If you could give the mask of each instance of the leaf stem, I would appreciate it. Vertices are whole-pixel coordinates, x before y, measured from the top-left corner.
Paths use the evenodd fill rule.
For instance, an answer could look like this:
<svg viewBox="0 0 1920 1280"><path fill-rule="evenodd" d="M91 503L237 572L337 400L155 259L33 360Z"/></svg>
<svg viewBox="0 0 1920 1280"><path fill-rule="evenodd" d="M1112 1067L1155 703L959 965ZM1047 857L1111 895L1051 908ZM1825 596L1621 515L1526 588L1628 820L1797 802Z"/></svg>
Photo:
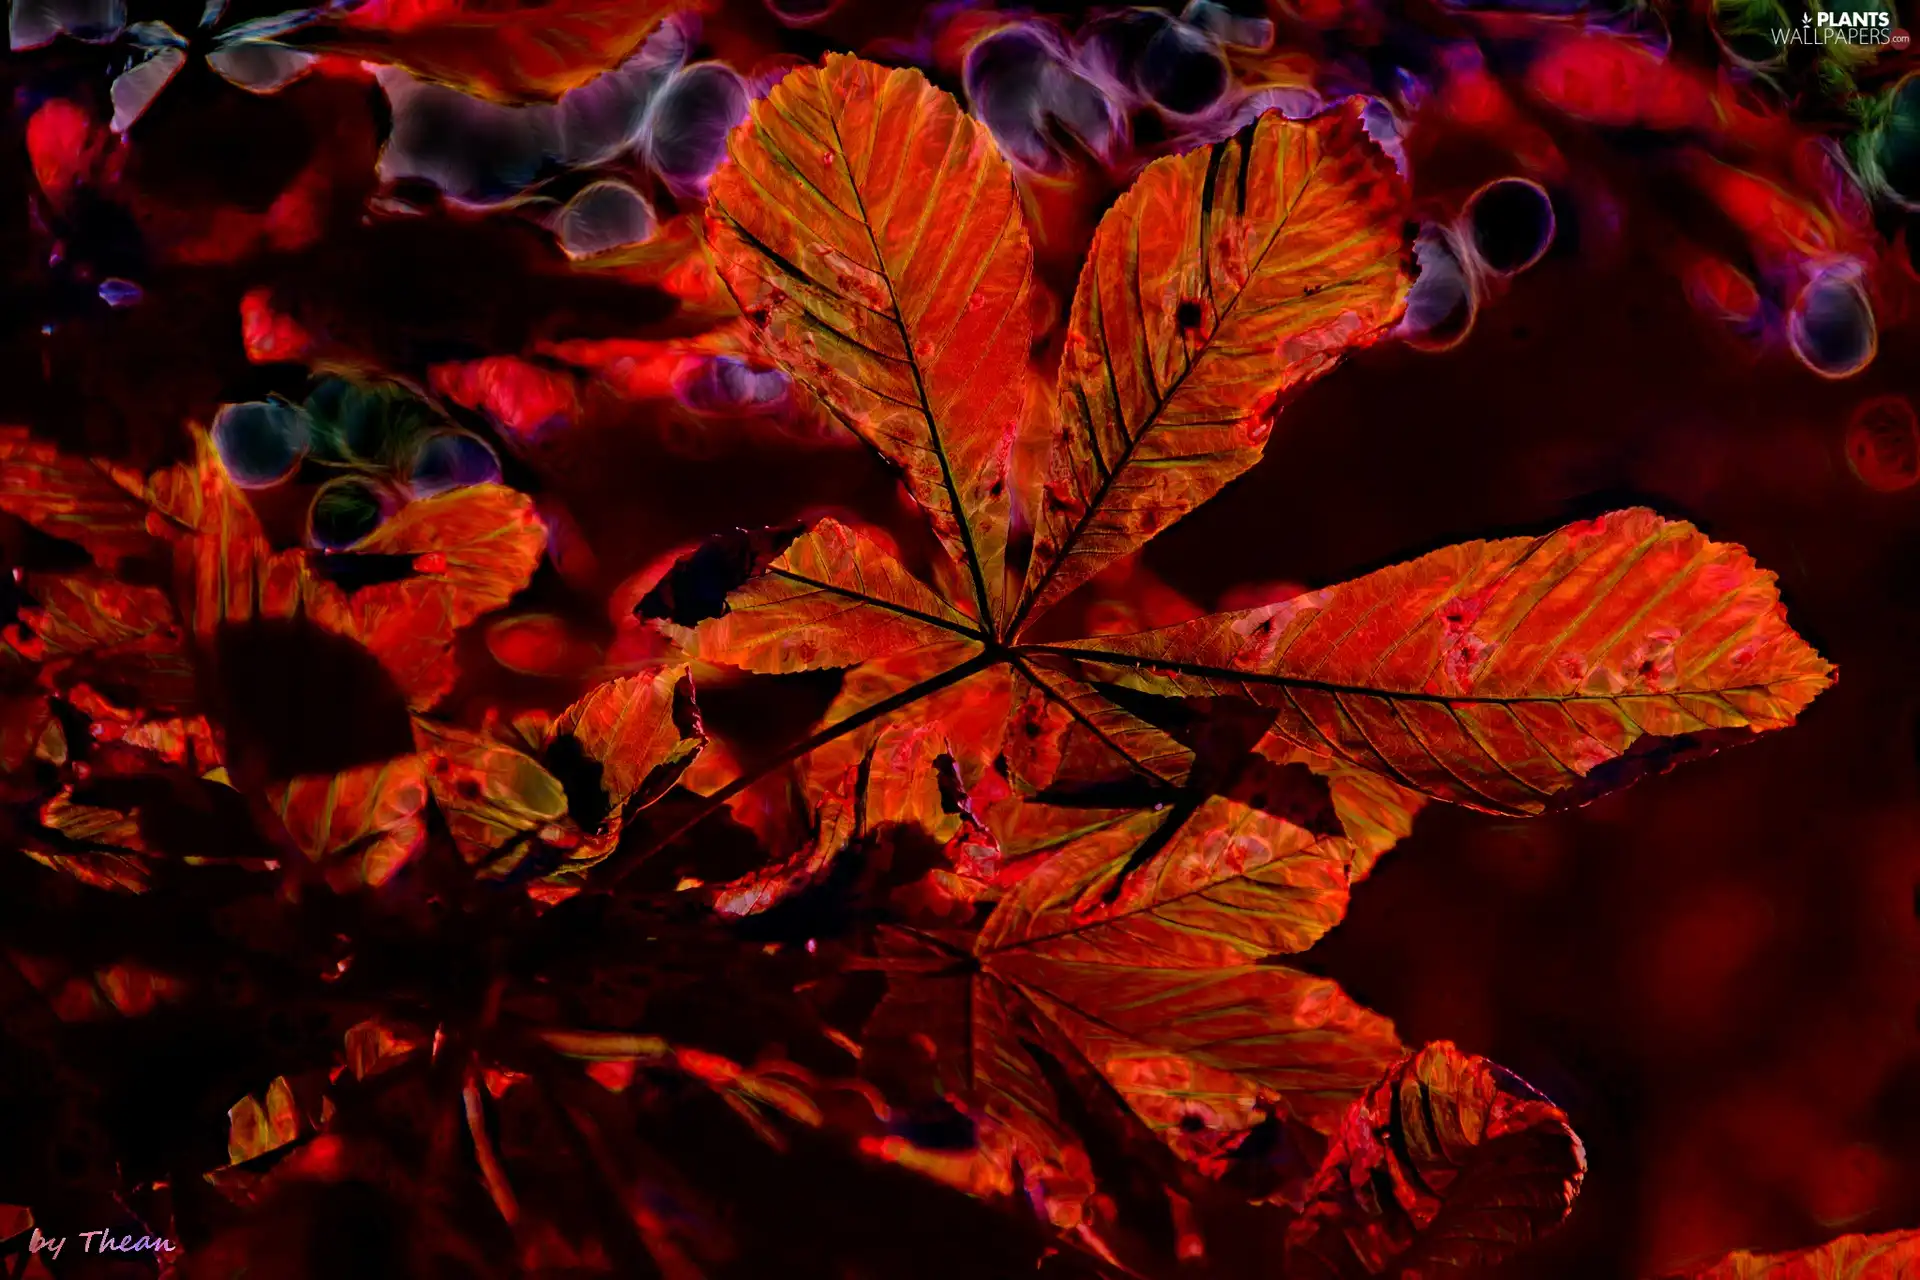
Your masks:
<svg viewBox="0 0 1920 1280"><path fill-rule="evenodd" d="M463 1106L476 1157L484 1184L508 1228L517 1228L519 1220L518 1204L486 1129L486 1118L477 1075L470 1074L462 1089Z"/></svg>

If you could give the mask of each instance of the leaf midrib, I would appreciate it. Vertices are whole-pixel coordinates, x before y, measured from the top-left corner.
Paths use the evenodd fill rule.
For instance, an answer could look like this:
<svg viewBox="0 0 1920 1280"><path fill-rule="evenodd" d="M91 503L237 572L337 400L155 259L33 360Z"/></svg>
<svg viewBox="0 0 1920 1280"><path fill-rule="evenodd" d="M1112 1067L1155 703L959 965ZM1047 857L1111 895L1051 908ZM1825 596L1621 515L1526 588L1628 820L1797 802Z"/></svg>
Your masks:
<svg viewBox="0 0 1920 1280"><path fill-rule="evenodd" d="M919 356L904 322L889 263L880 247L858 182L854 180L852 162L840 129L836 102L824 114L832 128L835 150L848 169L848 186L854 199L860 223L867 236L888 293L890 316L899 334L922 414L926 418L931 451L940 465L942 481L949 498L982 621L991 628L994 615L968 512L958 491L938 421L934 414L921 371Z"/></svg>
<svg viewBox="0 0 1920 1280"><path fill-rule="evenodd" d="M1145 440L1199 363L1208 354L1248 289L1245 285L1235 293L1204 342L1191 352L1184 368L1155 403L1110 469L1106 470L1087 507L1030 591L1023 591L1021 602L1007 625L1007 634L1016 636L1036 603L1102 507L1115 479L1126 470L1140 444ZM1275 245L1290 226L1294 212L1312 181L1303 181L1266 244L1247 271L1247 282L1251 283ZM1211 255L1207 239L1211 209L1203 209L1199 227L1201 268L1211 286ZM1247 130L1242 145L1244 154L1250 157L1258 122ZM1111 374L1111 346L1102 338L1102 361ZM1094 269L1096 258L1091 253L1082 272Z"/></svg>
<svg viewBox="0 0 1920 1280"><path fill-rule="evenodd" d="M1432 693L1325 681L1312 678L1242 670L1174 659L1147 658L1134 654L1061 645L1023 645L1018 651L1144 670L1204 676L1225 681L1401 701L1454 705L1564 704L1575 702L1616 702L1640 698L1717 695L1775 688L1775 684L1812 676L1787 676L1786 681L1714 686L1692 686L1669 689L1628 690L1612 693L1589 693L1500 695Z"/></svg>

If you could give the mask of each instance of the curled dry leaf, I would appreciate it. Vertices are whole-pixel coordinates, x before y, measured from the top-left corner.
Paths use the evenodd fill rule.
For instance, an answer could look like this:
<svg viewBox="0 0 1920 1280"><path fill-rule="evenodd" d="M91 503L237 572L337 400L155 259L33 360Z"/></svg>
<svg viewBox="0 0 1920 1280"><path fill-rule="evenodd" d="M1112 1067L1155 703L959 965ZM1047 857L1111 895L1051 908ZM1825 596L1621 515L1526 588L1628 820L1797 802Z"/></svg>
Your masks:
<svg viewBox="0 0 1920 1280"><path fill-rule="evenodd" d="M1562 1111L1511 1073L1443 1042L1431 1044L1393 1068L1345 1117L1308 1192L1307 1206L1287 1232L1287 1275L1309 1280L1387 1276L1474 1275L1526 1246L1567 1217L1585 1175L1585 1152Z"/></svg>
<svg viewBox="0 0 1920 1280"><path fill-rule="evenodd" d="M562 713L549 728L547 749L550 760L564 742L598 773L599 802L610 812L651 803L671 787L706 742L686 665L681 663L602 683Z"/></svg>

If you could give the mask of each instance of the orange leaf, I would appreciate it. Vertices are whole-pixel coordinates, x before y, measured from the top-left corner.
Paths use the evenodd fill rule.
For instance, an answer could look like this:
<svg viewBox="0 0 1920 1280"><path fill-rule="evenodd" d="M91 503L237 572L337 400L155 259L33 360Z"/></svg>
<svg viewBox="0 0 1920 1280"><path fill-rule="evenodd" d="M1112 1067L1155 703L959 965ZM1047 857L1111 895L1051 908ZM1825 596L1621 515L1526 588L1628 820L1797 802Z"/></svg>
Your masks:
<svg viewBox="0 0 1920 1280"><path fill-rule="evenodd" d="M1024 394L1031 252L1009 171L987 131L914 70L893 70L831 54L822 67L791 71L731 135L728 156L712 182L707 227L719 271L776 361L845 424L897 466L944 546L969 574L974 617L998 619L1008 521L1007 466Z"/></svg>
<svg viewBox="0 0 1920 1280"><path fill-rule="evenodd" d="M1543 538L1465 543L1350 582L1254 610L1214 615L1155 631L1049 647L1133 688L1171 696L1236 696L1279 711L1268 743L1336 757L1431 796L1494 812L1529 814L1581 803L1667 764L1788 723L1831 681L1832 668L1788 627L1773 579L1736 546L1711 542L1691 526L1635 508L1565 527Z"/></svg>
<svg viewBox="0 0 1920 1280"><path fill-rule="evenodd" d="M1159 729L1139 719L1067 671L1038 664L1020 664L1013 679L1014 710L1007 729L1006 757L1013 779L1028 791L1071 790L1137 775L1176 785L1187 781L1193 758L1192 751Z"/></svg>
<svg viewBox="0 0 1920 1280"><path fill-rule="evenodd" d="M883 1153L982 1194L1025 1190L1057 1226L1074 1227L1087 1220L1092 1170L1081 1141L1064 1123L1054 1082L1041 1061L1046 1056L1098 1073L1147 1128L1210 1174L1255 1126L1274 1116L1332 1133L1348 1104L1402 1052L1387 1021L1357 1006L1328 980L1270 965L1178 969L1058 960L1027 950L985 951L974 969L939 940L886 931L873 966L888 971L889 991L867 1023L863 1068L906 1099L932 1097L963 1108L976 1127L975 1146L966 1161L944 1163L917 1149Z"/></svg>
<svg viewBox="0 0 1920 1280"><path fill-rule="evenodd" d="M693 656L758 672L783 673L856 665L870 657L974 635L969 620L917 579L872 538L831 519L823 519L787 546L765 571L728 595L724 614L700 622L694 629L672 627L672 634Z"/></svg>
<svg viewBox="0 0 1920 1280"><path fill-rule="evenodd" d="M375 1017L355 1024L344 1033L343 1044L345 1064L356 1080L365 1080L394 1066L429 1044L430 1036L419 1029L390 1019Z"/></svg>
<svg viewBox="0 0 1920 1280"><path fill-rule="evenodd" d="M948 741L941 725L898 723L878 733L863 758L813 808L813 835L807 845L787 858L713 890L713 903L723 915L742 916L761 912L822 881L840 855L856 840L869 837L881 842L905 829L944 847L963 835L989 844L992 838L978 826L965 802Z"/></svg>
<svg viewBox="0 0 1920 1280"><path fill-rule="evenodd" d="M903 934L882 935L883 957L912 967L889 976L888 992L866 1022L865 1035L881 1075L887 1075L885 1055L900 1052L924 1074L926 1100L962 1106L975 1125L975 1143L962 1160L945 1161L900 1139L880 1144L878 1154L954 1183L977 1195L1025 1194L1054 1225L1068 1229L1082 1222L1094 1184L1092 1164L1083 1146L1062 1123L1051 1084L1023 1042L1019 1001L999 982L979 973L953 973L939 969L944 954Z"/></svg>
<svg viewBox="0 0 1920 1280"><path fill-rule="evenodd" d="M850 796L838 790L825 796L815 810L815 833L809 843L787 857L734 880L712 887L708 897L715 911L724 916L739 918L768 910L821 882L858 832L856 807Z"/></svg>
<svg viewBox="0 0 1920 1280"><path fill-rule="evenodd" d="M1388 1273L1398 1276L1478 1273L1526 1246L1566 1219L1585 1175L1585 1151L1559 1109L1509 1072L1444 1042L1429 1045L1391 1070L1348 1114L1309 1189L1307 1208L1288 1230L1287 1275L1305 1280L1356 1280Z"/></svg>
<svg viewBox="0 0 1920 1280"><path fill-rule="evenodd" d="M1907 1280L1920 1273L1920 1230L1870 1235L1846 1235L1818 1247L1786 1253L1766 1254L1737 1251L1706 1267L1688 1271L1684 1280Z"/></svg>
<svg viewBox="0 0 1920 1280"><path fill-rule="evenodd" d="M60 836L60 843L28 838L22 841L21 850L38 862L96 888L113 892L142 893L151 888L154 858L141 831L138 810L123 810L74 802L71 788L64 788L41 806L40 823Z"/></svg>
<svg viewBox="0 0 1920 1280"><path fill-rule="evenodd" d="M165 593L155 588L126 584L94 569L71 574L30 576L22 583L38 605L20 610L21 624L30 635L9 642L31 660L64 657L133 644L175 631L172 604Z"/></svg>
<svg viewBox="0 0 1920 1280"><path fill-rule="evenodd" d="M1212 797L1195 810L1139 811L1064 847L1019 884L1001 903L981 931L977 948L982 954L1026 951L1053 959L1162 967L1202 968L1246 964L1274 954L1304 951L1344 916L1348 892L1344 837L1321 837L1275 816L1222 797Z"/></svg>
<svg viewBox="0 0 1920 1280"><path fill-rule="evenodd" d="M983 955L986 970L1013 985L1055 1025L1080 1055L1118 1090L1148 1126L1191 1157L1226 1149L1267 1110L1296 1117L1322 1132L1333 1132L1344 1109L1402 1052L1389 1021L1361 1007L1326 979L1271 964L1218 968L1170 968L1058 959L1021 949Z"/></svg>
<svg viewBox="0 0 1920 1280"><path fill-rule="evenodd" d="M65 732L48 699L44 695L31 694L19 696L0 695L0 775L25 768L31 760L40 760L57 765L66 763L68 747Z"/></svg>
<svg viewBox="0 0 1920 1280"><path fill-rule="evenodd" d="M1010 692L1009 674L1005 667L986 667L949 684L938 684L942 677L973 662L982 651L979 643L955 638L871 660L849 671L822 721L829 726L925 685L931 690L902 708L843 735L810 754L807 764L808 785L819 795L859 762L887 724L942 724L951 743L963 779L970 787L978 782L998 754L1007 718Z"/></svg>
<svg viewBox="0 0 1920 1280"><path fill-rule="evenodd" d="M1341 761L1268 742L1265 751L1277 764L1303 763L1326 780L1332 805L1344 835L1328 838L1328 847L1346 864L1350 881L1357 882L1368 875L1381 855L1411 834L1415 818L1426 803L1426 797L1379 775Z"/></svg>
<svg viewBox="0 0 1920 1280"><path fill-rule="evenodd" d="M1036 542L1012 630L1041 613L1110 561L1136 549L1258 461L1271 430L1278 397L1331 369L1347 352L1375 341L1398 316L1408 282L1403 186L1388 158L1366 137L1357 100L1310 121L1290 121L1272 112L1227 142L1152 163L1101 222L1076 292L1059 378L1057 433L1041 485L1029 500Z"/></svg>
<svg viewBox="0 0 1920 1280"><path fill-rule="evenodd" d="M293 1143L305 1132L313 1132L331 1111L324 1099L316 1115L302 1105L292 1082L284 1075L272 1080L263 1101L249 1094L228 1110L230 1129L228 1149L229 1164L239 1164Z"/></svg>
<svg viewBox="0 0 1920 1280"><path fill-rule="evenodd" d="M420 577L370 586L346 598L329 589L318 593L311 609L318 624L355 640L373 653L391 676L411 709L429 709L450 693L459 679L455 651L454 596L441 584Z"/></svg>

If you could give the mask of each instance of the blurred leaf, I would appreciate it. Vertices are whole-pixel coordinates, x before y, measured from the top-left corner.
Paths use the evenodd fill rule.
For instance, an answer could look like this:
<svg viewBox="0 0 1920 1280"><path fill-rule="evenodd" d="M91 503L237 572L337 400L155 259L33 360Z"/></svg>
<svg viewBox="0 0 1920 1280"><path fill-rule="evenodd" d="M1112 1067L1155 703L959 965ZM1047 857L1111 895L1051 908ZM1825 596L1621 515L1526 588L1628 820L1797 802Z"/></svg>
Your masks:
<svg viewBox="0 0 1920 1280"><path fill-rule="evenodd" d="M698 6L685 0L554 0L515 8L470 2L417 7L413 18L399 17L404 5L369 5L349 12L336 26L299 33L302 47L401 68L418 77L501 103L551 100L627 60L667 14Z"/></svg>
<svg viewBox="0 0 1920 1280"><path fill-rule="evenodd" d="M527 496L498 485L477 485L411 503L339 559L361 556L412 556L412 574L397 581L375 583L349 593L316 578L309 588L308 611L321 626L356 639L379 658L416 710L432 707L452 689L458 677L453 646L455 632L486 613L503 606L530 581L546 549L546 532Z"/></svg>
<svg viewBox="0 0 1920 1280"><path fill-rule="evenodd" d="M1773 1254L1736 1251L1710 1265L1685 1272L1685 1280L1908 1280L1920 1271L1920 1230L1872 1235L1847 1235L1811 1249Z"/></svg>
<svg viewBox="0 0 1920 1280"><path fill-rule="evenodd" d="M55 447L33 439L24 427L0 427L0 508L46 533L82 545L103 567L114 568L121 561L152 555L161 546L148 527L146 506L104 465L63 455Z"/></svg>
<svg viewBox="0 0 1920 1280"><path fill-rule="evenodd" d="M40 823L60 838L60 844L29 838L22 842L22 851L34 860L96 888L115 892L144 893L152 886L154 856L142 833L138 811L74 802L71 788L66 788L40 806Z"/></svg>
<svg viewBox="0 0 1920 1280"><path fill-rule="evenodd" d="M267 798L301 852L325 868L328 880L337 888L376 887L386 882L418 852L426 838L425 810L429 799L425 760L415 754L330 775L305 775L266 787Z"/></svg>
<svg viewBox="0 0 1920 1280"><path fill-rule="evenodd" d="M532 757L478 733L418 717L414 727L434 801L446 817L454 841L470 865L484 865L504 851L524 855L526 839L541 828L565 819L568 799L562 784Z"/></svg>

